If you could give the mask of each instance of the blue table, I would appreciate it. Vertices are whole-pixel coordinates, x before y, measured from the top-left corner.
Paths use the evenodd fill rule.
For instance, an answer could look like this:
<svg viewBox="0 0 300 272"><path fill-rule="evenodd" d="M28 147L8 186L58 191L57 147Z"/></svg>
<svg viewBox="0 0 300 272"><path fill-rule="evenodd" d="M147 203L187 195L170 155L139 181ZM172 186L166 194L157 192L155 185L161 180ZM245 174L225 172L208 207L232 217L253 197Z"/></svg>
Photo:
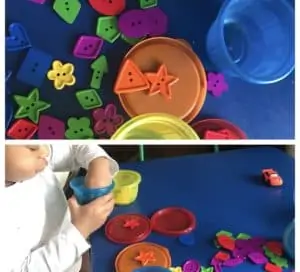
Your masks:
<svg viewBox="0 0 300 272"><path fill-rule="evenodd" d="M74 64L76 68L75 74L77 79L77 85L61 91L54 90L52 82L45 78L40 91L40 98L52 104L51 108L47 109L44 113L66 122L69 117L86 117L91 118L91 111L83 110L76 99L75 91L88 88L92 73L89 67L91 62L73 57L72 52L76 39L83 34L95 34L96 21L99 15L89 6L88 1L81 1L82 7L79 15L74 24L69 25L61 20L54 12L51 6L53 2L49 0L43 5L34 4L28 0L7 0L6 5L6 24L17 22L21 23L26 28L33 46L48 53L54 58L60 60L65 63L70 62ZM205 119L210 117L227 119L235 124L245 131L250 139L294 139L294 73L280 83L264 86L249 84L236 79L227 78L231 90L219 98L214 98L209 94L202 110L195 120ZM163 0L159 0L159 5L169 17L169 31L168 36L186 39L191 45L202 61L207 71L214 71L214 68L207 58L205 47L206 33L218 13L222 0L206 1L191 1L188 5L186 1L178 0ZM124 42L120 40L111 45L106 43L103 52L107 57L109 64L109 74L105 76L100 94L105 105L113 102L127 121L128 119L119 102L117 96L113 94L112 88L120 62L130 47ZM27 95L34 87L16 81L16 75L21 63L26 56L27 50L18 52L6 52L6 70L12 70L13 74L8 81L7 86L13 94ZM128 8L138 7L138 0L127 0ZM9 96L6 103L12 103L16 112L16 106Z"/></svg>
<svg viewBox="0 0 300 272"><path fill-rule="evenodd" d="M182 264L187 258L197 258L205 267L217 251L213 243L213 239L219 230L227 230L236 234L244 232L257 237L280 240L287 225L294 217L293 193L294 189L294 160L283 152L273 148L262 148L228 151L212 154L155 160L147 162L122 164L120 168L138 170L142 175L142 180L137 201L131 206L116 208L113 215L124 213L141 213L149 216L158 209L170 206L182 206L192 211L197 218L198 224L195 234L197 242L193 247L187 247L180 244L176 238L172 238L153 233L147 240L167 247L170 251L174 266ZM99 230L91 237L92 249L93 271L109 272L113 271L114 259L123 246L111 243L104 237L103 230ZM261 169L270 167L277 170L285 182L282 188L272 188L265 186L260 177ZM262 271L261 266L256 266L247 262L235 268L224 269L224 271L236 271L251 272Z"/></svg>

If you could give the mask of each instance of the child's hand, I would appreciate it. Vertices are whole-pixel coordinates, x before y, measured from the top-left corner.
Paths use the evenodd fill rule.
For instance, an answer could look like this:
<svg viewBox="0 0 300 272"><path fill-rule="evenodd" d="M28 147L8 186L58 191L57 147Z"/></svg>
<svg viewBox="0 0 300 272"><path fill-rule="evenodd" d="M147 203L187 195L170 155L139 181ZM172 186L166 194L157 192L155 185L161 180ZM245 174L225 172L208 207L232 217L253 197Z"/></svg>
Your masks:
<svg viewBox="0 0 300 272"><path fill-rule="evenodd" d="M86 239L91 233L92 233L98 229L106 222L107 218L111 213L114 207L114 202L112 194L109 194L102 197L100 197L86 205L80 206L74 196L68 200L71 216L71 220L73 224Z"/></svg>
<svg viewBox="0 0 300 272"><path fill-rule="evenodd" d="M91 188L97 188L106 187L110 185L112 181L112 177L110 169L110 163L108 159L103 157L101 157L93 160L89 165L89 166L85 180L86 187Z"/></svg>

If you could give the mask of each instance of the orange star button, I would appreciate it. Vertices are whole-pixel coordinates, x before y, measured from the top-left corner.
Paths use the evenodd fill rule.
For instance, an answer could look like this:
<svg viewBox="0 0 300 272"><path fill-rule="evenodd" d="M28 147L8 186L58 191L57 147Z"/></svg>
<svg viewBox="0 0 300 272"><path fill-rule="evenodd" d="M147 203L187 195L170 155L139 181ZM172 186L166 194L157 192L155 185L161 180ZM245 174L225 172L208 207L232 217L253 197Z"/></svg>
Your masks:
<svg viewBox="0 0 300 272"><path fill-rule="evenodd" d="M148 80L151 84L150 89L148 94L151 96L160 93L167 99L171 99L172 95L171 94L171 86L177 82L180 79L176 77L168 74L166 65L162 64L159 69L157 73L145 73L145 75Z"/></svg>
<svg viewBox="0 0 300 272"><path fill-rule="evenodd" d="M145 266L151 263L154 263L156 260L154 253L155 252L149 251L140 251L138 256L135 257L135 260L140 262L143 265L141 266Z"/></svg>
<svg viewBox="0 0 300 272"><path fill-rule="evenodd" d="M134 229L139 226L140 226L140 224L138 220L133 218L131 219L127 219L124 224L123 226L126 228L129 228L133 230Z"/></svg>

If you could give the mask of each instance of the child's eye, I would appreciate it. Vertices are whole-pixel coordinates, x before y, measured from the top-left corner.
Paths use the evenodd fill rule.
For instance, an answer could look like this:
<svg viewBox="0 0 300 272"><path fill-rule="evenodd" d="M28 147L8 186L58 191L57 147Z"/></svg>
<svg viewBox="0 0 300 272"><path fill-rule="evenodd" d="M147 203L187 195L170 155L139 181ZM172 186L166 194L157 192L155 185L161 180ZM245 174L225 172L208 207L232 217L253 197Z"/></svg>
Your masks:
<svg viewBox="0 0 300 272"><path fill-rule="evenodd" d="M35 151L39 149L39 146L37 145L28 145L27 148L32 151Z"/></svg>

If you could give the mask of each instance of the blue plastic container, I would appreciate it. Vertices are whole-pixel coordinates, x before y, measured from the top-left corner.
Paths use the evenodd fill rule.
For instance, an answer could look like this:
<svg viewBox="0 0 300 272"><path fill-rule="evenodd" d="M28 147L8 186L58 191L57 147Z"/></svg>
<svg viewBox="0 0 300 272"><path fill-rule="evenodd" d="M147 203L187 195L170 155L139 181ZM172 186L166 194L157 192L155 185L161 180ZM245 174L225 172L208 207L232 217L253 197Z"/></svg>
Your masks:
<svg viewBox="0 0 300 272"><path fill-rule="evenodd" d="M166 268L162 267L156 267L158 266L154 267L147 266L145 267L139 268L134 270L133 272L170 272L170 270Z"/></svg>
<svg viewBox="0 0 300 272"><path fill-rule="evenodd" d="M288 226L285 231L284 234L283 239L283 243L286 254L293 260L294 260L295 256L295 224L294 219Z"/></svg>
<svg viewBox="0 0 300 272"><path fill-rule="evenodd" d="M109 193L113 190L114 186L114 181L110 186L103 188L96 188L91 189L86 187L84 181L84 177L78 177L71 180L70 185L71 189L72 189L77 200L79 204L83 205L88 203L94 200L99 197L103 196Z"/></svg>
<svg viewBox="0 0 300 272"><path fill-rule="evenodd" d="M223 5L217 18L210 29L207 38L206 47L208 55L211 61L216 67L217 71L234 77L238 77L248 82L260 84L266 84L278 82L288 76L294 69L295 58L294 55L294 10L287 0L226 0Z"/></svg>

